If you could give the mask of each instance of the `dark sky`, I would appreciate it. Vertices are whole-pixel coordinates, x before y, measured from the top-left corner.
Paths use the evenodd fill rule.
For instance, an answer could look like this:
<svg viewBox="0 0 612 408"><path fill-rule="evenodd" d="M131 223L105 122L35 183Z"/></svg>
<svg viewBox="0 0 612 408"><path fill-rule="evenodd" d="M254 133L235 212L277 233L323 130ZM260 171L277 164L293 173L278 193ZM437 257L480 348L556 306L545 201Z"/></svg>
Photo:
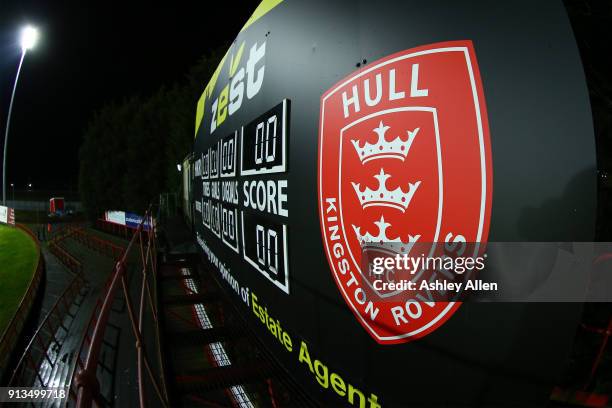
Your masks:
<svg viewBox="0 0 612 408"><path fill-rule="evenodd" d="M9 136L7 185L14 181L20 187L31 181L36 188L74 188L78 177L78 152L84 130L94 111L105 103L135 94L148 95L161 85L181 81L200 56L221 44L231 42L259 2L219 2L229 7L212 9L204 8L212 2L164 2L164 6L151 2L119 1L56 1L0 0L0 147L3 143L11 91L21 53L18 41L20 26L29 22L40 27L41 39L37 47L27 53L18 86Z"/></svg>

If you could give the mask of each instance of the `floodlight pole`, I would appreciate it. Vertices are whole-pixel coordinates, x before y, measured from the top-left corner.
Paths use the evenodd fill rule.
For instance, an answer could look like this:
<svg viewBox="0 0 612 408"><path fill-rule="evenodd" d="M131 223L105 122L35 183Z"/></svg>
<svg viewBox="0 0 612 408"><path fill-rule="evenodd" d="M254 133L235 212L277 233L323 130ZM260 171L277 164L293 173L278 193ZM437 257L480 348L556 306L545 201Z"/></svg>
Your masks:
<svg viewBox="0 0 612 408"><path fill-rule="evenodd" d="M18 81L21 69L27 50L24 46L22 49L22 53L17 72L12 92L7 119L7 124L6 124L4 145L3 164L3 205L6 206L6 168L7 158L8 136L9 132L12 109L17 86Z"/></svg>

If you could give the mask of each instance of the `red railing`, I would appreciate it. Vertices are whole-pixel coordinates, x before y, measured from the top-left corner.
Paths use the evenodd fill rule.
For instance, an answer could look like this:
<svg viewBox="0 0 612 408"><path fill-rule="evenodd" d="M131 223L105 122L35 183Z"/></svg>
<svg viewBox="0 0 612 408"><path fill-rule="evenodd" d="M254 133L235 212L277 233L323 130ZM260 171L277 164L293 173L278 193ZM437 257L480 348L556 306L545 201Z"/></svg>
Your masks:
<svg viewBox="0 0 612 408"><path fill-rule="evenodd" d="M85 282L82 272L82 263L65 250L61 245L62 241L72 236L77 229L73 226L66 225L56 231L53 237L49 242L49 249L75 276L53 305L32 337L15 368L8 384L17 386L32 385L38 380L38 385L44 387L48 385L39 371L44 361L52 367L56 364L58 356L51 352L50 347L52 343L60 345L56 336L63 324L64 319L75 299L83 287Z"/></svg>
<svg viewBox="0 0 612 408"><path fill-rule="evenodd" d="M106 221L107 220L98 219L95 224L96 228L100 230L111 234L125 238L130 238L135 232L135 230L128 227L124 225L121 225Z"/></svg>
<svg viewBox="0 0 612 408"><path fill-rule="evenodd" d="M48 246L49 250L53 255L57 257L64 266L74 273L78 275L82 274L82 263L72 255L65 249L62 247L61 242L71 236L76 230L76 228L68 226L63 226L62 228L55 232L53 238L49 239Z"/></svg>
<svg viewBox="0 0 612 408"><path fill-rule="evenodd" d="M155 231L153 227L148 231L144 231L143 227L145 220L152 221L150 209L145 214L141 223L134 232L130 241L122 256L117 262L113 272L109 277L106 289L97 304L77 356L77 369L71 387L70 397L76 398L76 407L102 406L106 403L100 392L100 388L97 372L100 353L114 298L117 290L121 286L127 307L133 333L136 339L137 379L138 379L140 407L147 407L145 386L145 382L148 378L154 389L155 395L163 407L168 405L168 398L160 351L157 307L152 286L156 285L156 276L157 266L155 236ZM139 249L139 257L141 264L142 281L140 293L138 316L136 316L126 277L127 273L128 257L134 252L137 245ZM155 340L157 352L158 363L160 367L158 375L154 375L151 357L147 352L143 338L143 326L147 299L155 328ZM146 369L146 378L144 373Z"/></svg>
<svg viewBox="0 0 612 408"><path fill-rule="evenodd" d="M51 368L54 367L60 357L57 350L51 351L51 343L60 344L56 336L64 323L64 318L69 312L71 306L83 288L85 281L81 275L76 275L71 282L62 293L44 319L32 337L13 372L8 386L35 386L38 379L38 387L47 387L49 379L42 376L40 368L44 360ZM48 375L52 370L47 370Z"/></svg>
<svg viewBox="0 0 612 408"><path fill-rule="evenodd" d="M588 379L584 385L584 389L587 389L591 384L604 357L605 352L609 342L612 335L612 315L606 327L594 327L589 325L583 324L581 326L585 331L598 334L602 336L602 339L598 351L591 367Z"/></svg>
<svg viewBox="0 0 612 408"><path fill-rule="evenodd" d="M76 226L72 224L61 224L49 232L48 242L54 242L58 243L67 238L78 228L81 226Z"/></svg>
<svg viewBox="0 0 612 408"><path fill-rule="evenodd" d="M57 257L70 271L77 275L81 275L83 270L81 262L69 253L57 242L51 241L48 246L51 253Z"/></svg>
<svg viewBox="0 0 612 408"><path fill-rule="evenodd" d="M590 386L601 363L603 358L611 336L612 336L612 314L606 327L594 327L589 325L583 324L581 326L585 331L602 335L602 339L596 356L591 367L588 379L583 387L586 389ZM599 256L594 262L597 265L612 260L612 253L606 253Z"/></svg>
<svg viewBox="0 0 612 408"><path fill-rule="evenodd" d="M119 259L124 252L125 248L107 240L97 237L96 236L86 232L83 228L73 228L70 232L70 237L83 245L115 260Z"/></svg>
<svg viewBox="0 0 612 408"><path fill-rule="evenodd" d="M42 279L44 268L44 259L41 253L39 242L31 231L26 227L20 224L15 226L23 231L35 242L38 254L38 262L34 273L30 281L28 288L21 301L13 317L0 338L0 375L5 371L19 339L24 326L26 322L35 299Z"/></svg>
<svg viewBox="0 0 612 408"><path fill-rule="evenodd" d="M591 324L581 323L580 328L585 332L592 333L601 336L601 341L597 350L595 357L590 365L588 374L583 384L581 389L564 388L559 386L554 388L551 396L551 400L557 401L574 405L602 408L608 406L611 396L604 393L593 392L591 388L596 383L598 371L602 362L605 358L606 351L610 346L610 340L612 336L612 314L606 322L596 326ZM594 264L598 265L612 260L612 253L603 253L595 259Z"/></svg>

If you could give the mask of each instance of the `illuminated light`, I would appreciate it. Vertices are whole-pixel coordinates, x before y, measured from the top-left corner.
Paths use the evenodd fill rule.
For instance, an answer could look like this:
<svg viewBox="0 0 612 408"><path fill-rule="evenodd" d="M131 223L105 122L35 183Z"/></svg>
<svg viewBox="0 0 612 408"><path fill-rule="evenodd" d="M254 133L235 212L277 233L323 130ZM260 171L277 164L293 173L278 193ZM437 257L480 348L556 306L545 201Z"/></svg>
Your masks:
<svg viewBox="0 0 612 408"><path fill-rule="evenodd" d="M28 25L22 29L21 33L21 37L20 41L23 51L31 49L35 46L38 41L39 37L39 32L35 27Z"/></svg>
<svg viewBox="0 0 612 408"><path fill-rule="evenodd" d="M234 385L229 388L232 397L239 408L254 408L254 405L242 385ZM227 366L231 365L231 361L222 343L216 342L208 345L209 349L217 366ZM213 326L204 306L201 303L193 305L199 324L202 329L211 329ZM187 277L184 281L187 288L194 294L198 294L198 289L193 279ZM185 268L181 268L182 275L189 275L189 270Z"/></svg>

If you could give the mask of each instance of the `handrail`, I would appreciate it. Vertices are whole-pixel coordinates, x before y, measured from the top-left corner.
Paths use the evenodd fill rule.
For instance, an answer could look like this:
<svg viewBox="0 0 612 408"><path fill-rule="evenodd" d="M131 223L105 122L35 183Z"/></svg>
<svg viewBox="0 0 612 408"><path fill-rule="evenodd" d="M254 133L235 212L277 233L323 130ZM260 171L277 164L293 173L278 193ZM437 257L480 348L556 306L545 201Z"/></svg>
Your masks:
<svg viewBox="0 0 612 408"><path fill-rule="evenodd" d="M116 263L105 292L99 300L100 306L96 307L87 330L95 323L92 334L88 342L90 346L86 352L85 361L80 360L87 336L83 338L77 357L78 371L74 377L74 382L77 388L76 395L76 407L91 407L93 403L101 407L103 403L97 373L98 362L106 328L108 323L114 297L119 286L122 286L131 325L136 341L138 370L139 400L141 408L146 406L146 394L144 389L145 377L143 373L143 366L159 400L162 406L168 406L168 399L165 381L163 374L159 376L160 383L154 374L149 357L143 339L143 324L145 308L145 291L147 295L148 301L156 326L158 317L157 310L149 282L152 275L155 280L156 272L155 229L151 217L151 209L149 208L120 258ZM132 249L136 246L137 238L140 251L142 266L142 281L140 295L138 318L136 317L126 278L128 257ZM147 236L146 251L143 247L143 233ZM143 228L146 219L151 227L146 232ZM159 348L159 330L155 331L158 348Z"/></svg>
<svg viewBox="0 0 612 408"><path fill-rule="evenodd" d="M115 260L119 259L122 255L125 249L125 248L107 240L95 236L88 233L82 228L73 228L70 235L71 238L81 243L87 247L110 257Z"/></svg>
<svg viewBox="0 0 612 408"><path fill-rule="evenodd" d="M82 275L82 263L57 243L52 241L48 244L50 252L54 255L72 272L77 275Z"/></svg>
<svg viewBox="0 0 612 408"><path fill-rule="evenodd" d="M583 324L581 326L584 330L602 335L603 337L599 348L590 370L588 378L583 387L585 391L592 382L604 356L605 351L611 336L612 336L612 315L606 327L594 327L589 325Z"/></svg>
<svg viewBox="0 0 612 408"><path fill-rule="evenodd" d="M591 366L588 378L583 386L583 390L585 390L590 386L593 381L604 356L605 351L612 336L612 314L606 327L596 327L582 323L580 327L586 331L604 336L598 349L596 356ZM598 265L608 261L612 260L612 253L608 252L599 255L594 261L594 265Z"/></svg>
<svg viewBox="0 0 612 408"><path fill-rule="evenodd" d="M50 361L47 351L52 341L58 342L55 336L58 328L53 326L51 322L51 316L55 315L59 322L69 310L77 295L81 290L85 282L82 276L77 274L73 278L69 284L55 302L30 340L23 353L12 374L9 385L14 386L24 386L23 376L27 367L26 362L30 368L32 368L42 387L47 387L42 378L38 369L43 358L45 358L52 364L56 363ZM42 353L37 360L33 353L33 347L36 343L40 347ZM63 313L59 312L60 305L64 307ZM48 337L46 340L44 336Z"/></svg>
<svg viewBox="0 0 612 408"><path fill-rule="evenodd" d="M100 230L111 234L125 238L130 238L130 231L136 232L124 225L115 224L102 219L97 219L95 225L95 227Z"/></svg>
<svg viewBox="0 0 612 408"><path fill-rule="evenodd" d="M64 226L59 230L58 230L48 243L48 247L51 253L57 257L69 270L78 275L82 273L82 263L60 245L62 241L70 237L74 234L75 229L68 226Z"/></svg>
<svg viewBox="0 0 612 408"><path fill-rule="evenodd" d="M33 335L20 358L11 375L9 384L22 386L33 382L24 380L27 368L32 370L35 377L32 381L37 377L42 386L46 385L39 372L41 361L45 358L51 365L56 364L48 357L48 349L50 344L57 341L55 335L59 327L53 324L51 317L54 316L56 321L62 322L64 316L69 310L72 303L85 284L85 280L82 274L82 266L81 262L64 249L59 243L72 235L71 226L63 226L49 242L49 250L74 274L73 278L55 302ZM41 355L36 356L34 345L40 347ZM60 305L64 307L63 313L59 311Z"/></svg>
<svg viewBox="0 0 612 408"><path fill-rule="evenodd" d="M41 282L44 269L44 259L41 253L39 242L33 233L25 226L17 223L16 227L26 233L34 242L36 246L38 254L38 262L29 284L26 292L22 298L18 307L15 313L6 327L0 338L0 376L2 375L10 359L27 319Z"/></svg>

